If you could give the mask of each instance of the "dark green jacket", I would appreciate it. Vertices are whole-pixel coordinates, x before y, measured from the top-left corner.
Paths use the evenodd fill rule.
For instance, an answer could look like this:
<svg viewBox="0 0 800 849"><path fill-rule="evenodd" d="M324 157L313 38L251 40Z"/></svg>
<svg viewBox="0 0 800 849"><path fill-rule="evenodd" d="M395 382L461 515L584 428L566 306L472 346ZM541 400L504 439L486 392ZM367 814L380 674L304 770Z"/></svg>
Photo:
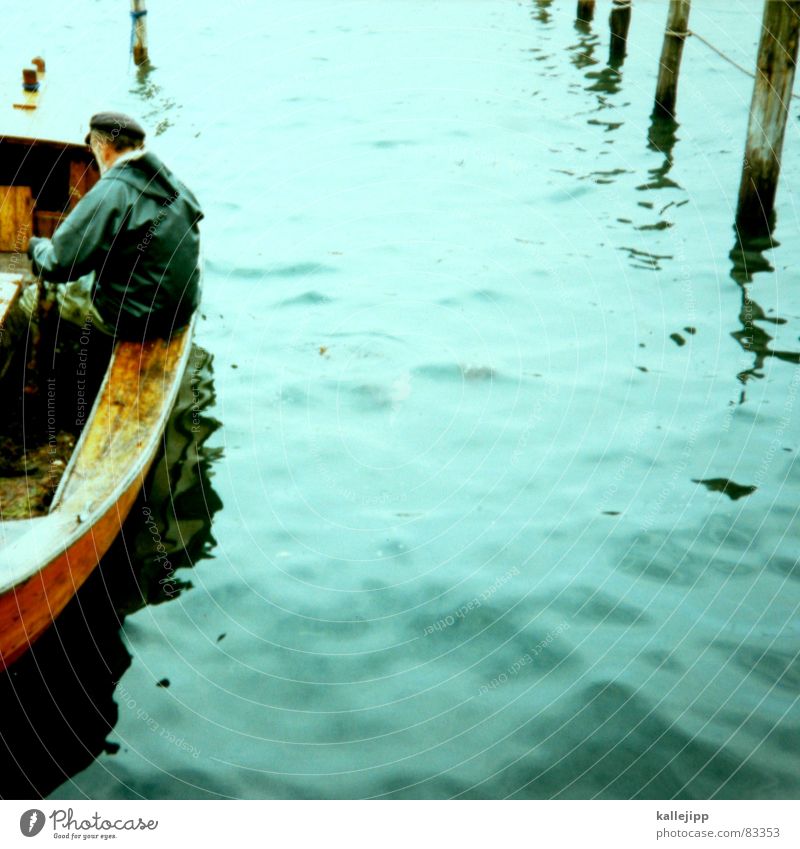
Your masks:
<svg viewBox="0 0 800 849"><path fill-rule="evenodd" d="M32 239L29 250L35 272L52 282L70 281L91 271L95 272L94 305L102 318L120 337L138 339L148 336L165 336L188 322L199 301L199 221L204 217L196 198L151 151L140 157L112 166L79 202L50 239Z"/></svg>

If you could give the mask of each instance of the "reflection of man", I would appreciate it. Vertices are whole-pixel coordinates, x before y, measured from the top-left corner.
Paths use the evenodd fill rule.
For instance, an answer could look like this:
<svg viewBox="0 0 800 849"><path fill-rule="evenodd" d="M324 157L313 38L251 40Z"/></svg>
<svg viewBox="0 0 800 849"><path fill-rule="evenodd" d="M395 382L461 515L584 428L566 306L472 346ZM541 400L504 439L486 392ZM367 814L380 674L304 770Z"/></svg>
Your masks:
<svg viewBox="0 0 800 849"><path fill-rule="evenodd" d="M188 322L199 301L199 222L204 216L195 197L144 144L145 132L133 118L119 113L101 113L92 117L86 139L97 161L102 176L55 231L52 239L31 237L28 251L35 272L48 282L57 283L55 295L62 318L82 326L87 320L106 334L134 339L149 336L166 336ZM31 286L24 294L20 305L30 317L36 302L36 288Z"/></svg>

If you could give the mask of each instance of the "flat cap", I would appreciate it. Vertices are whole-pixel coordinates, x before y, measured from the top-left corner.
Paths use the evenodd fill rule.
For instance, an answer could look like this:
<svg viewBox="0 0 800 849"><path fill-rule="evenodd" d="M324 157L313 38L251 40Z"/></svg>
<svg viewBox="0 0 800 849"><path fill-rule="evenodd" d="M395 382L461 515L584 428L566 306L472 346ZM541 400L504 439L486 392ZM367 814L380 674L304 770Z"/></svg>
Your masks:
<svg viewBox="0 0 800 849"><path fill-rule="evenodd" d="M89 145L91 130L98 130L115 135L124 134L133 139L144 140L146 134L141 125L132 117L123 113L113 112L101 112L92 116L89 123L90 131L86 136L85 141Z"/></svg>

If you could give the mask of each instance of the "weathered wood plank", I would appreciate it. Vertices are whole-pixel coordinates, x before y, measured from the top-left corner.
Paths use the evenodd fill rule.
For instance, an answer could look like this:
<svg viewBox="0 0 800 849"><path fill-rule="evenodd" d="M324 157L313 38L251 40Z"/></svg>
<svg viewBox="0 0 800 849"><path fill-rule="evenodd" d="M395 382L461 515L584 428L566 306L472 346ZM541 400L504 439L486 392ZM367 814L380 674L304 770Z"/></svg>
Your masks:
<svg viewBox="0 0 800 849"><path fill-rule="evenodd" d="M97 171L91 168L85 159L74 159L70 162L69 177L69 191L68 210L71 211L78 202L89 190L95 183L99 177Z"/></svg>
<svg viewBox="0 0 800 849"><path fill-rule="evenodd" d="M133 21L133 38L132 47L134 63L138 66L147 64L149 59L148 54L146 17L145 0L131 0L131 13Z"/></svg>
<svg viewBox="0 0 800 849"><path fill-rule="evenodd" d="M756 76L751 104L742 174L739 192L736 225L742 235L759 235L770 233L774 224L774 207L781 162L781 157L798 53L798 36L800 32L800 0L765 0L761 37L758 52Z"/></svg>
<svg viewBox="0 0 800 849"><path fill-rule="evenodd" d="M33 198L30 186L0 186L0 251L26 253L33 226Z"/></svg>
<svg viewBox="0 0 800 849"><path fill-rule="evenodd" d="M576 16L579 21L590 22L593 20L595 8L595 0L578 0Z"/></svg>
<svg viewBox="0 0 800 849"><path fill-rule="evenodd" d="M674 118L677 95L677 87L684 44L687 37L691 0L670 0L666 29L659 65L659 71L655 97L654 114Z"/></svg>
<svg viewBox="0 0 800 849"><path fill-rule="evenodd" d="M618 67L623 63L627 50L627 40L631 17L632 0L613 0L613 4L609 19L611 35L609 57L609 66Z"/></svg>

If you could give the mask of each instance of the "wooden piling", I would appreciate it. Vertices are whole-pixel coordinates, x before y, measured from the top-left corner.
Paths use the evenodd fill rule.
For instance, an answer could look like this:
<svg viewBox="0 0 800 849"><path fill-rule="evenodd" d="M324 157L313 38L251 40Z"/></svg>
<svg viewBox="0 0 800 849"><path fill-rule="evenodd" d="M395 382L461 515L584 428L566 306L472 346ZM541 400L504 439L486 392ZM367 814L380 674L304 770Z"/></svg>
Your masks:
<svg viewBox="0 0 800 849"><path fill-rule="evenodd" d="M147 42L147 34L146 19L147 11L145 7L145 0L131 0L132 38L132 43L131 47L133 55L133 60L136 65L145 65L149 60Z"/></svg>
<svg viewBox="0 0 800 849"><path fill-rule="evenodd" d="M691 0L670 0L667 22L660 60L653 115L674 118L677 95L677 87L681 61L685 40L688 35L688 28Z"/></svg>
<svg viewBox="0 0 800 849"><path fill-rule="evenodd" d="M800 32L800 0L765 0L763 19L757 62L756 76L751 105L742 175L739 192L736 224L739 232L753 235L770 233L774 222L774 204L780 168L781 155L798 54L798 36Z"/></svg>
<svg viewBox="0 0 800 849"><path fill-rule="evenodd" d="M612 67L621 65L626 55L627 39L631 16L632 0L614 0L609 20L611 36L609 63Z"/></svg>
<svg viewBox="0 0 800 849"><path fill-rule="evenodd" d="M577 7L577 13L576 17L580 21L589 23L593 20L595 8L595 0L578 0Z"/></svg>
<svg viewBox="0 0 800 849"><path fill-rule="evenodd" d="M26 91L34 91L38 89L38 77L36 68L23 68L22 74L23 78L23 89Z"/></svg>

